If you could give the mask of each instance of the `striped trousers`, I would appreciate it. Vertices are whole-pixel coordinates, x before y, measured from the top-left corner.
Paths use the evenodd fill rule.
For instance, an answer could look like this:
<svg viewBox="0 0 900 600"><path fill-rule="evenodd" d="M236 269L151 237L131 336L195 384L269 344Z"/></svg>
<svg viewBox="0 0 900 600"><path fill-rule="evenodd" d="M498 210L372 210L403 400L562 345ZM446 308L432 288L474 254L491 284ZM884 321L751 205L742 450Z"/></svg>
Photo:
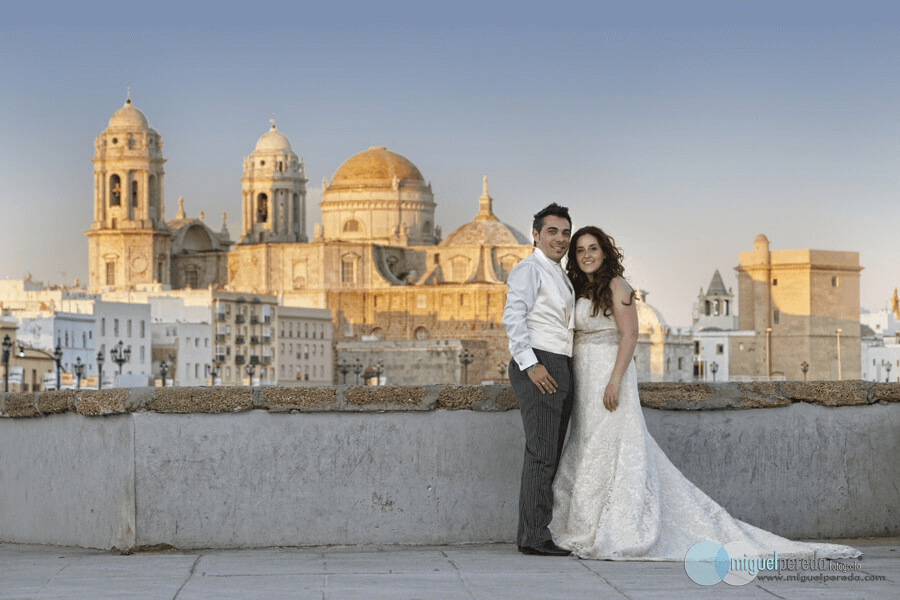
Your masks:
<svg viewBox="0 0 900 600"><path fill-rule="evenodd" d="M557 392L542 394L539 389L517 365L514 360L510 361L508 373L523 422L526 442L519 500L519 517L517 537L518 547L535 546L552 539L548 527L552 517L552 485L560 458L573 405L574 388L572 362L570 357L535 349L535 354L557 383Z"/></svg>

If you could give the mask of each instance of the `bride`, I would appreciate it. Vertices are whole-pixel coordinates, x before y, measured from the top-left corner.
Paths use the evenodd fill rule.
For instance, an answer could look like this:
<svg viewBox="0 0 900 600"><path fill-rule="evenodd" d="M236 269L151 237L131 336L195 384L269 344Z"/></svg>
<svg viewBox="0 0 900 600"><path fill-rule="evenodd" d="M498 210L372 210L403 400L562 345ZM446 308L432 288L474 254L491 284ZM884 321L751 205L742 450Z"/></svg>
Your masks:
<svg viewBox="0 0 900 600"><path fill-rule="evenodd" d="M735 519L678 471L647 431L640 406L633 356L638 336L638 321L633 291L623 277L622 254L608 235L591 225L574 233L568 253L567 271L576 292L574 360L575 402L569 435L553 485L553 518L549 527L555 543L584 559L682 561L691 547L706 539L717 543L744 542L761 555L777 550L781 556L856 557L861 553L847 546L794 542Z"/></svg>

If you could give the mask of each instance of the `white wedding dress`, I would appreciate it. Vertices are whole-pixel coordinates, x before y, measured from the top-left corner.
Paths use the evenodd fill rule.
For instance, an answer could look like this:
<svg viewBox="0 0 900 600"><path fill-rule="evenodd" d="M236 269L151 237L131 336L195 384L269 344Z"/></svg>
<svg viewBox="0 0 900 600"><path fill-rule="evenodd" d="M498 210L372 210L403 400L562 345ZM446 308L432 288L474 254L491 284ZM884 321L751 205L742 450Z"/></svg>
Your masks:
<svg viewBox="0 0 900 600"><path fill-rule="evenodd" d="M603 406L603 395L615 362L620 336L614 319L601 314L592 318L590 300L578 299L576 306L576 332L574 349L575 399L569 435L553 485L553 517L550 528L554 542L581 558L621 560L682 561L690 548L699 542L709 540L723 545L735 541L750 543L762 557L777 549L780 556L846 558L859 556L860 552L847 546L793 542L733 518L724 509L684 477L669 460L648 432L641 412L634 363L628 366L619 391L619 407L612 413Z"/></svg>

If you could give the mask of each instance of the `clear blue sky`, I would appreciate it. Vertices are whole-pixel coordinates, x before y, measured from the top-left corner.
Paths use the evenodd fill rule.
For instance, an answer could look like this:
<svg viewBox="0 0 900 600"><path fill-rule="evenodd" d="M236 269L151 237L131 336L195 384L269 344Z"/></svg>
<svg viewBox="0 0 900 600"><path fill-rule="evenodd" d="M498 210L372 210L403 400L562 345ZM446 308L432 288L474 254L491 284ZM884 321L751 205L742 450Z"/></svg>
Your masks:
<svg viewBox="0 0 900 600"><path fill-rule="evenodd" d="M718 268L729 286L737 286L733 268L759 232L767 235L773 249L809 248L860 252L863 308L882 309L900 280L897 220L900 191L900 18L889 2L659 2L457 3L395 2L378 5L333 2L326 8L276 2L237 5L98 2L4 6L0 35L0 206L3 218L0 277L19 278L30 271L36 279L57 283L87 279L87 241L83 234L92 221L92 144L131 89L132 100L164 139L167 218L173 218L181 195L191 217L202 211L217 229L226 210L233 239L239 235L241 165L273 118L307 165L311 219L316 220L322 176L330 178L346 157L381 144L413 161L433 186L445 235L475 216L482 175L488 175L498 217L527 233L531 215L551 200L570 206L576 226L595 223L611 233L625 252L627 275L671 325L688 325L697 294Z"/></svg>

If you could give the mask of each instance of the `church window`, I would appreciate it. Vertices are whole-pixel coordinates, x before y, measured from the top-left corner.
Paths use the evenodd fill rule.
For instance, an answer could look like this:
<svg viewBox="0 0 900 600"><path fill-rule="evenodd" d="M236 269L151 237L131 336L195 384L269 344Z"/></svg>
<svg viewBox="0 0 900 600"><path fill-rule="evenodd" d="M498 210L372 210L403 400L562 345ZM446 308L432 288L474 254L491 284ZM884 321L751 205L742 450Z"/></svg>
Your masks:
<svg viewBox="0 0 900 600"><path fill-rule="evenodd" d="M105 336L106 334L106 322L105 318L101 318L101 336Z"/></svg>
<svg viewBox="0 0 900 600"><path fill-rule="evenodd" d="M719 316L720 312L720 301L716 300L714 304L714 314L715 316Z"/></svg>
<svg viewBox="0 0 900 600"><path fill-rule="evenodd" d="M716 355L720 355L724 354L724 344L717 344L716 347Z"/></svg>
<svg viewBox="0 0 900 600"><path fill-rule="evenodd" d="M283 172L284 170L284 168L283 161L278 161L278 168L279 172Z"/></svg>
<svg viewBox="0 0 900 600"><path fill-rule="evenodd" d="M710 316L711 312L711 304L708 300L706 301L705 302L705 314L706 316Z"/></svg>
<svg viewBox="0 0 900 600"><path fill-rule="evenodd" d="M837 276L833 276L832 279L832 287L838 287L839 283L839 279Z"/></svg>
<svg viewBox="0 0 900 600"><path fill-rule="evenodd" d="M725 316L729 316L730 314L730 301L726 299L725 301L724 299L725 312Z"/></svg>
<svg viewBox="0 0 900 600"><path fill-rule="evenodd" d="M678 370L683 370L683 357L679 357L678 360Z"/></svg>
<svg viewBox="0 0 900 600"><path fill-rule="evenodd" d="M780 323L780 311L776 309L773 312L773 323L776 325Z"/></svg>
<svg viewBox="0 0 900 600"><path fill-rule="evenodd" d="M114 318L113 323L113 336L119 336L119 320Z"/></svg>
<svg viewBox="0 0 900 600"><path fill-rule="evenodd" d="M126 328L127 334L126 332L127 337L131 337L132 335L132 320L128 319L126 324Z"/></svg>
<svg viewBox="0 0 900 600"><path fill-rule="evenodd" d="M257 198L257 221L261 223L267 222L268 216L268 199L266 194L259 194Z"/></svg>
<svg viewBox="0 0 900 600"><path fill-rule="evenodd" d="M145 321L141 319L140 324L140 336L141 338L145 338Z"/></svg>
<svg viewBox="0 0 900 600"><path fill-rule="evenodd" d="M111 139L113 145L116 145L118 141L116 137L113 137L112 140Z"/></svg>
<svg viewBox="0 0 900 600"><path fill-rule="evenodd" d="M345 284L353 284L355 281L355 261L353 257L346 257L342 260L341 269L341 281Z"/></svg>
<svg viewBox="0 0 900 600"><path fill-rule="evenodd" d="M361 229L359 221L355 220L356 219L351 219L344 224L343 231L346 232L359 232Z"/></svg>
<svg viewBox="0 0 900 600"><path fill-rule="evenodd" d="M415 338L418 340L427 340L429 336L428 330L424 327L418 327L415 331Z"/></svg>
<svg viewBox="0 0 900 600"><path fill-rule="evenodd" d="M110 206L121 206L121 181L119 175L114 174L110 178Z"/></svg>
<svg viewBox="0 0 900 600"><path fill-rule="evenodd" d="M106 263L106 286L115 286L115 261L111 261Z"/></svg>
<svg viewBox="0 0 900 600"><path fill-rule="evenodd" d="M772 281L772 285L775 286L777 286L778 282L777 278L774 278Z"/></svg>
<svg viewBox="0 0 900 600"><path fill-rule="evenodd" d="M198 272L196 268L191 268L186 271L185 276L185 281L186 287L193 289L198 288L198 284L199 278Z"/></svg>
<svg viewBox="0 0 900 600"><path fill-rule="evenodd" d="M138 207L138 181L132 181L131 188L131 207Z"/></svg>

